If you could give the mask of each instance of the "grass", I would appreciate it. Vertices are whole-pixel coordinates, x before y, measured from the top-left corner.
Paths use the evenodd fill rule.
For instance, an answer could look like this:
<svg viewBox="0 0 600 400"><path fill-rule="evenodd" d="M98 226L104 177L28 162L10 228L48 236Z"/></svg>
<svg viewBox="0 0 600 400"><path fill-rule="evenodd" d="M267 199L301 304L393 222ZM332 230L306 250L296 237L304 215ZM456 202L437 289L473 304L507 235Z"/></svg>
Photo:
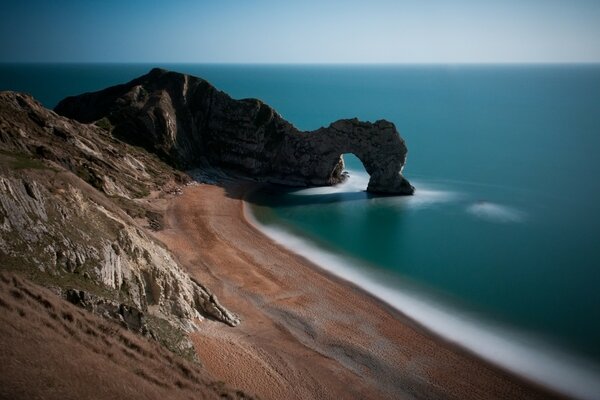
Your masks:
<svg viewBox="0 0 600 400"><path fill-rule="evenodd" d="M167 320L146 314L146 320L149 328L155 335L158 342L164 347L175 354L191 362L198 363L197 355L193 347L184 346L184 344L190 343L185 332L169 323Z"/></svg>
<svg viewBox="0 0 600 400"><path fill-rule="evenodd" d="M140 186L138 190L139 191L134 192L133 194L135 199L142 199L148 197L151 193L147 186Z"/></svg>
<svg viewBox="0 0 600 400"><path fill-rule="evenodd" d="M97 121L93 124L108 132L111 132L112 128L112 125L108 118L105 117Z"/></svg>
<svg viewBox="0 0 600 400"><path fill-rule="evenodd" d="M112 300L117 301L122 300L117 292L100 285L80 274L54 270L57 273L52 273L48 271L41 271L35 264L26 262L24 258L18 257L2 256L0 259L0 269L19 273L30 280L42 286L50 288L72 289L83 290L92 294Z"/></svg>
<svg viewBox="0 0 600 400"><path fill-rule="evenodd" d="M3 164L7 165L11 169L15 170L30 169L53 169L46 165L41 161L27 154L18 152L11 152L3 150L0 150L0 154L7 157L0 158Z"/></svg>

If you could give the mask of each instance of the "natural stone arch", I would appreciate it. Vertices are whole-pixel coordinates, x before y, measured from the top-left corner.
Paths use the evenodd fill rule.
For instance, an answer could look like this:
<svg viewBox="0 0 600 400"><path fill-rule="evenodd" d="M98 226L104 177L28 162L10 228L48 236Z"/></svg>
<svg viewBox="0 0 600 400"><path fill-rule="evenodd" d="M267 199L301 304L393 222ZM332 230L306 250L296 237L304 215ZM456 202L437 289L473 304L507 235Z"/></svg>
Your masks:
<svg viewBox="0 0 600 400"><path fill-rule="evenodd" d="M355 155L362 163L370 178L367 191L375 193L398 194L412 194L414 189L401 173L406 160L407 150L405 143L398 133L394 125L387 121L381 120L374 123L362 122L357 119L338 120L328 127L305 133L296 133L281 152L286 155L284 159L288 166L294 168L303 176L310 177L310 183L316 185L328 185L338 183L345 179L344 172L343 154L350 153ZM293 157L298 148L307 150L311 156L305 159Z"/></svg>
<svg viewBox="0 0 600 400"><path fill-rule="evenodd" d="M92 93L66 98L57 105L55 112L88 124L106 118L112 126L112 133L127 142L145 147L178 168L186 169L208 165L232 171L257 180L288 185L304 186L337 184L344 181L342 153L353 153L361 160L370 178L368 192L392 194L412 194L415 190L401 174L408 149L392 123L382 120L372 123L353 119L337 121L329 126L310 132L301 132L270 107L257 99L236 100L199 78L155 68L147 74L129 82Z"/></svg>

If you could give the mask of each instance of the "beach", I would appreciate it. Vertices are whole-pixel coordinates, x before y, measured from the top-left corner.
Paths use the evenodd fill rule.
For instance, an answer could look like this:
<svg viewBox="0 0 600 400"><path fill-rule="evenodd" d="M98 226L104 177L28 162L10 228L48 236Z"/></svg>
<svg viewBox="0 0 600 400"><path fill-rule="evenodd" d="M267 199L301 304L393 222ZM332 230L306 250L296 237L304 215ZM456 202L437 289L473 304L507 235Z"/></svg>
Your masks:
<svg viewBox="0 0 600 400"><path fill-rule="evenodd" d="M233 329L208 318L199 323L199 330L191 335L203 367L216 378L264 399L347 398L411 398L434 399L521 398L525 399L558 398L555 393L499 368L436 336L402 314L354 285L336 277L271 240L250 223L244 214L244 195L253 188L251 184L234 182L219 186L200 184L187 186L181 194L157 205L164 211L164 229L154 233L174 254L191 276L211 288L223 304L240 316L242 323Z"/></svg>

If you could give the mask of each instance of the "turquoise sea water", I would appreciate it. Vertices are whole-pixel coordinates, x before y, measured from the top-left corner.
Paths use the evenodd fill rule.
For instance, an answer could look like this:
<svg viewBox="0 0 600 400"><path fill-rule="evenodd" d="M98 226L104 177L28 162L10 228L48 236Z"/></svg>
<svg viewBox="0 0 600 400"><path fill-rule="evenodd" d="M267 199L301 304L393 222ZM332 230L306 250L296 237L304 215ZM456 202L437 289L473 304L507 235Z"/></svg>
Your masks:
<svg viewBox="0 0 600 400"><path fill-rule="evenodd" d="M371 121L384 118L394 122L406 141L410 152L404 173L417 189L414 198L372 197L363 192L368 178L358 158L346 156L351 178L348 183L335 188L297 190L266 189L252 196L253 211L259 223L301 236L318 247L351 259L388 287L407 285L434 300L487 321L505 326L600 365L600 101L600 65L485 66L272 66L162 65L167 68L200 76L235 97L259 97L301 129L312 130L340 118L356 117ZM0 89L28 91L50 108L63 97L123 82L149 71L150 65L0 65Z"/></svg>

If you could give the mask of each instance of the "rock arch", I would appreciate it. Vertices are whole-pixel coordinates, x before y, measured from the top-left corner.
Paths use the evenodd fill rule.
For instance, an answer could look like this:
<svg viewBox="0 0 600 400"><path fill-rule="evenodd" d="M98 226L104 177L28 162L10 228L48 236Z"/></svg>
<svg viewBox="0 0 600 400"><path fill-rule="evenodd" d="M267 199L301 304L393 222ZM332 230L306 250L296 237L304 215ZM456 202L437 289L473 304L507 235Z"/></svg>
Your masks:
<svg viewBox="0 0 600 400"><path fill-rule="evenodd" d="M295 186L331 185L344 181L342 153L353 153L361 160L370 177L368 192L392 194L412 194L414 189L401 173L406 160L407 148L393 124L387 121L362 122L357 119L340 120L326 127L310 132L301 132L270 107L257 99L237 100L218 90L204 79L154 68L149 73L129 82L92 93L87 93L62 100L55 109L56 113L87 123L107 118L112 128L112 134L127 142L145 147L176 167L187 169L206 164L235 171L239 174L263 181Z"/></svg>
<svg viewBox="0 0 600 400"><path fill-rule="evenodd" d="M361 161L370 178L367 191L375 193L409 195L414 193L414 188L402 175L402 170L406 160L407 150L404 140L400 137L393 123L383 120L374 123L362 122L357 119L348 119L338 121L325 128L310 132L297 132L293 134L293 140L289 140L286 147L281 150L288 168L292 167L309 180L309 184L318 185L327 185L339 183L345 180L343 159L342 155L346 153L352 153ZM306 159L294 157L298 153L298 149L306 149L311 156Z"/></svg>

